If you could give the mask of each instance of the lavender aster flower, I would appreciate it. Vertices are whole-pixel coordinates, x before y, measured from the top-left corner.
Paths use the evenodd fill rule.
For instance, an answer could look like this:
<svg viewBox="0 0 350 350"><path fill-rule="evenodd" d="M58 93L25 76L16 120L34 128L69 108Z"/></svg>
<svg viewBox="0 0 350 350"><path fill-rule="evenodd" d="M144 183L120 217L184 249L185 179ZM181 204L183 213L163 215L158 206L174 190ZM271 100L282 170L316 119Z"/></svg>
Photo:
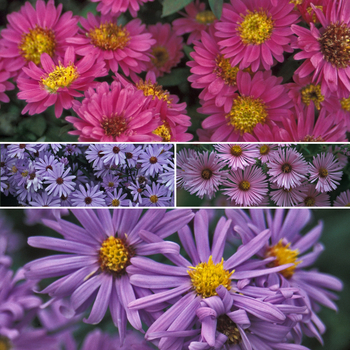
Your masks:
<svg viewBox="0 0 350 350"><path fill-rule="evenodd" d="M60 198L52 195L50 195L45 191L41 191L41 192L36 194L36 196L28 203L32 206L37 207L60 207Z"/></svg>
<svg viewBox="0 0 350 350"><path fill-rule="evenodd" d="M117 165L115 166L121 165L125 163L125 159L126 157L124 151L126 147L126 144L121 144L117 143L119 144L105 144L103 147L103 153L102 151L103 156L102 159L105 164L112 165Z"/></svg>
<svg viewBox="0 0 350 350"><path fill-rule="evenodd" d="M115 189L114 190L113 192L107 192L107 196L106 201L107 205L113 207L124 207L129 206L131 205L131 201L128 199L124 199L127 197L127 193L124 193L123 195L123 190L121 187L119 190Z"/></svg>
<svg viewBox="0 0 350 350"><path fill-rule="evenodd" d="M79 207L97 207L106 206L105 200L105 196L104 192L99 190L100 188L100 184L95 185L94 187L92 183L91 186L87 183L86 184L86 190L83 185L79 184L79 190L76 190L72 195L72 202L74 206Z"/></svg>
<svg viewBox="0 0 350 350"><path fill-rule="evenodd" d="M58 164L52 169L54 170L48 169L49 175L44 177L45 183L50 185L45 189L49 194L53 193L53 195L61 197L62 195L66 196L73 191L76 184L72 180L77 177L74 175L69 175L70 171L70 167L64 171L64 164Z"/></svg>
<svg viewBox="0 0 350 350"><path fill-rule="evenodd" d="M164 186L157 184L153 182L151 187L147 184L143 193L142 193L144 197L143 198L143 206L158 207L164 207L169 206L171 198L168 194L168 189Z"/></svg>
<svg viewBox="0 0 350 350"><path fill-rule="evenodd" d="M93 163L92 165L94 169L102 169L104 164L102 159L103 155L103 149L104 145L102 144L91 144L86 151L85 154L86 159L91 163L92 162Z"/></svg>
<svg viewBox="0 0 350 350"><path fill-rule="evenodd" d="M164 147L161 145L150 145L145 148L144 152L140 154L139 161L141 164L141 168L143 172L147 175L154 176L160 172L162 172L162 169L171 154L169 151L164 151Z"/></svg>

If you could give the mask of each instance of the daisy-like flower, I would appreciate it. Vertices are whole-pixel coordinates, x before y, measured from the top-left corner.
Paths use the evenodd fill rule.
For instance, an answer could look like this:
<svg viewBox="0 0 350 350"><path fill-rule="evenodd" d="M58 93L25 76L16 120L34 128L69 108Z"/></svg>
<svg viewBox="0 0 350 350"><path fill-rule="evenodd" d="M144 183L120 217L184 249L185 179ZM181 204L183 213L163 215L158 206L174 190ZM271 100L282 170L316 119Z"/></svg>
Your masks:
<svg viewBox="0 0 350 350"><path fill-rule="evenodd" d="M127 144L125 150L124 148L125 156L125 162L124 167L130 167L128 168L136 167L139 156L143 151L141 146L136 147L135 145L131 144Z"/></svg>
<svg viewBox="0 0 350 350"><path fill-rule="evenodd" d="M116 166L120 165L125 164L126 155L125 154L125 150L127 146L126 144L107 144L103 146L103 149L102 153L103 155L102 159L104 163L110 166L114 165Z"/></svg>
<svg viewBox="0 0 350 350"><path fill-rule="evenodd" d="M104 163L102 159L103 155L103 149L105 145L103 144L91 144L85 152L85 156L87 160L91 163L92 163L93 168L97 169L101 169L103 167Z"/></svg>
<svg viewBox="0 0 350 350"><path fill-rule="evenodd" d="M309 170L308 164L303 157L304 156L295 150L296 149L288 148L284 149L280 148L274 153L274 157L267 163L268 169L269 167L268 173L271 177L271 182L276 183L280 187L282 187L288 190L295 187L301 185L302 181L306 179L307 174Z"/></svg>
<svg viewBox="0 0 350 350"><path fill-rule="evenodd" d="M42 0L37 0L35 10L29 1L22 6L19 12L15 12L7 16L9 23L6 28L1 31L0 45L2 48L0 52L0 57L6 58L5 65L7 70L18 74L23 66L30 62L39 65L41 56L44 52L54 59L58 56L63 57L68 46L66 40L71 37L75 36L79 28L77 24L78 18L72 15L72 11L67 11L61 17L62 7L62 3L55 7L54 0L49 0L47 4Z"/></svg>
<svg viewBox="0 0 350 350"><path fill-rule="evenodd" d="M163 167L167 162L167 160L171 157L172 153L165 151L163 145L149 145L145 148L143 153L140 154L138 161L141 165L141 169L144 173L146 175L154 176L162 171Z"/></svg>
<svg viewBox="0 0 350 350"><path fill-rule="evenodd" d="M163 24L159 22L157 24L148 26L147 29L152 35L152 38L156 40L156 43L152 45L151 52L151 61L147 63L147 71L154 71L156 77L164 76L164 73L170 73L171 69L177 65L184 56L182 49L182 37L173 32L171 26L167 23Z"/></svg>
<svg viewBox="0 0 350 350"><path fill-rule="evenodd" d="M150 61L149 53L152 45L156 43L151 34L146 31L146 27L139 19L135 19L124 25L117 23L117 19L109 15L95 16L91 13L88 13L87 18L79 18L83 29L81 34L67 40L67 42L74 45L77 53L82 56L91 54L105 61L107 69L111 69L116 74L120 66L125 75L129 76L132 73L139 73L146 70L146 62Z"/></svg>
<svg viewBox="0 0 350 350"><path fill-rule="evenodd" d="M346 190L348 191L341 192L337 198L336 198L334 202L334 206L339 207L350 207L350 190Z"/></svg>
<svg viewBox="0 0 350 350"><path fill-rule="evenodd" d="M219 144L213 146L218 152L218 157L224 161L229 167L233 171L239 168L242 169L250 165L255 164L256 160L257 157L258 159L259 153L255 145L241 144Z"/></svg>
<svg viewBox="0 0 350 350"><path fill-rule="evenodd" d="M149 1L155 1L153 0L92 0L90 1L99 3L96 10L102 13L102 15L105 15L109 13L114 14L112 15L118 14L121 12L125 12L128 10L133 17L136 17L138 10L139 12L140 6Z"/></svg>
<svg viewBox="0 0 350 350"><path fill-rule="evenodd" d="M27 264L25 268L27 277L36 280L54 277L60 277L41 292L50 294L51 298L58 299L69 297L72 309L78 314L83 312L92 304L91 313L85 321L89 323L96 324L102 320L109 306L113 321L119 332L122 342L125 337L127 319L135 329L141 330L142 326L139 312L128 308L127 304L142 295L149 294L148 289L131 286L126 267L131 264L131 258L135 256L162 253L179 254L179 247L174 243L161 240L180 229L192 219L193 213L189 210L180 210L167 212L163 210L150 210L142 215L142 210L114 210L112 215L108 210L103 209L96 211L79 209L72 211L82 225L77 225L62 219L52 220L43 219L44 224L52 228L64 237L62 239L38 236L27 239L30 245L39 248L50 249L69 254L61 254L50 256L35 260ZM139 234L141 230L145 230L159 238L160 242L153 244L146 244Z"/></svg>
<svg viewBox="0 0 350 350"><path fill-rule="evenodd" d="M330 198L328 194L326 193L321 193L320 191L316 190L316 185L312 184L305 184L305 186L302 186L300 189L302 197L302 200L298 206L315 207L329 207L330 205Z"/></svg>
<svg viewBox="0 0 350 350"><path fill-rule="evenodd" d="M214 196L219 187L227 176L227 171L221 170L225 165L218 156L216 152L210 152L206 151L202 153L196 153L196 155L187 160L189 161L183 164L181 170L178 170L182 176L184 189L190 192L190 194L196 194L199 198L203 198L205 194L210 198Z"/></svg>
<svg viewBox="0 0 350 350"><path fill-rule="evenodd" d="M9 91L14 89L15 85L8 81L11 76L11 74L8 70L4 68L4 60L0 58L0 101L6 103L10 102L10 101L9 97L5 94L5 91ZM0 45L0 51L2 51L1 47ZM0 106L1 108L1 103Z"/></svg>
<svg viewBox="0 0 350 350"><path fill-rule="evenodd" d="M103 191L100 191L100 184L95 185L86 183L86 190L83 185L79 184L79 189L76 189L72 195L72 202L73 206L80 207L97 207L106 206L105 199L105 195Z"/></svg>
<svg viewBox="0 0 350 350"><path fill-rule="evenodd" d="M271 75L271 71L262 72L258 72L252 77L248 72L238 71L236 79L239 95L236 92L230 102L221 107L217 107L214 100L206 101L202 107L198 109L199 113L210 115L202 123L202 128L211 132L210 141L234 141L245 140L246 135L253 134L260 141L267 141L268 133L263 129L256 128L260 125L270 128L277 124L273 122L281 123L283 119L290 115L291 100L285 92L285 87L281 85L282 79Z"/></svg>
<svg viewBox="0 0 350 350"><path fill-rule="evenodd" d="M258 159L260 159L262 163L266 163L267 162L273 157L274 153L278 148L278 146L277 145L269 144L259 144L255 146L258 150L259 156L258 154Z"/></svg>
<svg viewBox="0 0 350 350"><path fill-rule="evenodd" d="M230 197L230 200L234 200L238 205L243 206L250 206L259 205L267 194L268 190L266 175L264 175L261 169L255 166L250 165L243 170L238 168L236 171L228 173L227 180L222 184L225 186L222 193Z"/></svg>
<svg viewBox="0 0 350 350"><path fill-rule="evenodd" d="M276 184L272 183L271 185L271 189L272 191L270 192L271 200L275 202L277 206L287 207L296 205L303 201L303 197L300 191L300 188L304 186L303 185L292 188L287 189L278 187Z"/></svg>
<svg viewBox="0 0 350 350"><path fill-rule="evenodd" d="M28 68L24 67L23 70L24 74L19 77L17 82L19 90L18 97L20 99L26 100L27 106L22 110L22 114L29 112L30 115L41 113L47 109L50 105L55 105L55 114L57 119L61 116L63 109L71 109L75 97L84 96L76 90L84 91L88 89L93 81L96 77L105 76L107 73L104 67L104 61L97 62L93 55L86 55L83 59L76 61L74 49L71 45L65 52L63 60L58 59L58 63L55 63L48 54L43 53L40 58L43 69L36 66L33 62L29 62Z"/></svg>
<svg viewBox="0 0 350 350"><path fill-rule="evenodd" d="M49 185L45 189L49 194L53 194L55 196L68 196L74 189L76 184L72 181L77 177L74 175L69 175L72 168L68 167L65 171L63 164L59 163L59 164L55 165L52 170L48 168L48 175L44 177L45 183Z"/></svg>
<svg viewBox="0 0 350 350"><path fill-rule="evenodd" d="M297 60L305 59L304 63L294 72L302 78L313 73L313 81L317 84L321 84L321 91L323 95L327 95L331 92L335 92L340 91L346 93L350 93L350 50L348 40L350 33L349 3L346 1L338 1L329 6L324 13L313 5L311 5L321 24L321 28L317 28L313 23L310 23L310 30L297 25L292 25L292 31L298 36L298 40L291 46L296 49L302 50L293 57Z"/></svg>
<svg viewBox="0 0 350 350"><path fill-rule="evenodd" d="M206 9L205 3L199 0L195 0L188 5L184 8L187 13L179 12L185 18L180 18L173 21L172 25L177 35L181 35L189 33L187 41L188 45L192 44L194 40L199 40L201 37L201 31L208 31L212 27L216 20L216 18L212 11Z"/></svg>
<svg viewBox="0 0 350 350"><path fill-rule="evenodd" d="M117 188L121 181L121 180L118 176L111 174L107 174L107 175L103 177L103 182L102 180L101 186L105 189L106 193L111 192L115 189Z"/></svg>
<svg viewBox="0 0 350 350"><path fill-rule="evenodd" d="M160 174L158 179L157 182L162 184L164 185L172 192L174 191L175 183L175 172L174 167L175 165L173 161L169 159L168 159L166 164L163 167L164 172Z"/></svg>
<svg viewBox="0 0 350 350"><path fill-rule="evenodd" d="M143 196L143 200L142 205L148 207L165 207L170 206L170 202L171 198L168 194L168 189L164 186L160 184L155 184L157 183L153 182L152 187L148 185L145 186L145 189L142 194Z"/></svg>
<svg viewBox="0 0 350 350"><path fill-rule="evenodd" d="M223 39L219 43L222 53L225 57L230 59L233 66L239 65L240 70L250 66L254 73L262 66L267 71L274 63L274 59L280 62L284 61L283 52L293 52L290 46L293 35L290 26L297 22L299 15L293 11L294 6L287 0L279 1L278 6L273 6L270 0L248 0L244 1L240 0L231 0L230 4L224 4L221 19L214 25L217 30L216 36Z"/></svg>
<svg viewBox="0 0 350 350"><path fill-rule="evenodd" d="M46 154L41 158L37 159L35 163L35 168L38 174L44 176L48 175L48 170L53 170L53 166L54 168L59 162L55 157L54 155L50 154Z"/></svg>
<svg viewBox="0 0 350 350"><path fill-rule="evenodd" d="M144 185L140 185L139 181L136 179L135 183L131 183L128 187L129 190L130 188L130 192L133 197L133 202L138 204L142 204L142 193L144 189Z"/></svg>
<svg viewBox="0 0 350 350"><path fill-rule="evenodd" d="M30 205L34 207L59 207L61 206L61 202L59 197L56 197L52 195L50 195L45 191L40 192L42 193L37 193L35 197L29 202Z"/></svg>
<svg viewBox="0 0 350 350"><path fill-rule="evenodd" d="M333 154L328 152L329 153L324 153L318 154L314 157L309 169L310 173L310 177L309 181L313 182L317 181L315 189L321 192L326 192L331 191L336 189L341 179L343 173L342 168L337 160Z"/></svg>
<svg viewBox="0 0 350 350"><path fill-rule="evenodd" d="M106 203L108 206L113 207L125 207L130 206L130 200L128 199L124 199L127 197L127 193L123 193L123 188L119 188L119 190L115 189L112 193L111 191L107 192Z"/></svg>
<svg viewBox="0 0 350 350"><path fill-rule="evenodd" d="M7 151L8 156L13 158L15 157L19 159L22 159L28 157L27 152L36 152L36 150L35 145L29 144L12 144L7 147L8 153Z"/></svg>
<svg viewBox="0 0 350 350"><path fill-rule="evenodd" d="M153 109L145 106L146 101L142 92L131 89L123 88L120 83L114 82L109 86L105 81L97 86L96 90L90 89L85 93L85 97L81 103L77 101L73 101L73 110L77 113L78 117L69 116L65 119L73 124L76 129L68 133L79 136L79 141L84 142L92 141L111 142L123 142L127 141L132 142L143 141L141 142L160 141L160 137L152 133L161 123L157 116L154 114Z"/></svg>

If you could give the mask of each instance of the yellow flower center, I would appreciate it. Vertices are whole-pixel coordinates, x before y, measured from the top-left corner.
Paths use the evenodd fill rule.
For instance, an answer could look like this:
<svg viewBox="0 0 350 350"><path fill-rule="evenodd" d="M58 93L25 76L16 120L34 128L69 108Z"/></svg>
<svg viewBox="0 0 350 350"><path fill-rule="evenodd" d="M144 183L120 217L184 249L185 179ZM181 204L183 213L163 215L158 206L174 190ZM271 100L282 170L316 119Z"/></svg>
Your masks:
<svg viewBox="0 0 350 350"><path fill-rule="evenodd" d="M107 22L102 24L97 28L91 29L87 34L90 38L92 44L96 47L98 47L103 50L111 50L124 49L128 44L130 40L129 32L121 25L116 24L111 22Z"/></svg>
<svg viewBox="0 0 350 350"><path fill-rule="evenodd" d="M111 203L112 206L115 207L119 207L120 203L121 202L117 199L113 199Z"/></svg>
<svg viewBox="0 0 350 350"><path fill-rule="evenodd" d="M346 207L350 207L350 202L345 205Z"/></svg>
<svg viewBox="0 0 350 350"><path fill-rule="evenodd" d="M296 8L297 5L301 5L302 4L304 0L291 0L288 2L295 5Z"/></svg>
<svg viewBox="0 0 350 350"><path fill-rule="evenodd" d="M320 136L316 137L309 135L305 136L302 140L299 141L310 142L324 142L324 139Z"/></svg>
<svg viewBox="0 0 350 350"><path fill-rule="evenodd" d="M12 173L15 173L13 174L17 173L18 169L14 164L11 169Z"/></svg>
<svg viewBox="0 0 350 350"><path fill-rule="evenodd" d="M317 22L317 19L316 14L313 8L310 6L309 8L308 6L306 10L308 13L312 18L312 22L315 23ZM316 8L321 9L319 10L323 11L323 6L313 6Z"/></svg>
<svg viewBox="0 0 350 350"><path fill-rule="evenodd" d="M271 263L271 266L280 266L286 264L294 264L294 265L279 272L286 278L289 278L293 276L297 265L301 263L301 261L297 261L299 252L298 249L292 250L290 248L291 242L286 245L282 244L282 238L277 244L269 248L266 254L266 257L273 257L277 258Z"/></svg>
<svg viewBox="0 0 350 350"><path fill-rule="evenodd" d="M324 178L328 176L328 170L324 168L320 168L319 171L319 173L320 177Z"/></svg>
<svg viewBox="0 0 350 350"><path fill-rule="evenodd" d="M29 172L27 169L25 172L24 170L21 174L22 177L24 177L28 176Z"/></svg>
<svg viewBox="0 0 350 350"><path fill-rule="evenodd" d="M169 104L171 103L171 99L169 97L169 93L167 90L163 90L162 86L157 84L157 83L153 84L149 79L146 83L146 81L140 80L137 84L136 82L136 86L139 90L143 90L144 96L153 96L153 99L157 98L156 97L160 100L164 100L165 101Z"/></svg>
<svg viewBox="0 0 350 350"><path fill-rule="evenodd" d="M253 12L248 10L245 16L241 14L243 21L239 25L238 30L243 43L246 45L259 45L270 39L274 26L274 22L271 17L263 10L259 11L254 10Z"/></svg>
<svg viewBox="0 0 350 350"><path fill-rule="evenodd" d="M315 106L317 110L320 110L320 103L324 101L324 97L321 93L321 86L319 85L309 84L301 89L301 97L302 101L305 105L309 106L311 100L313 101Z"/></svg>
<svg viewBox="0 0 350 350"><path fill-rule="evenodd" d="M269 153L270 149L271 148L267 145L262 145L259 149L261 155L267 155Z"/></svg>
<svg viewBox="0 0 350 350"><path fill-rule="evenodd" d="M233 156L239 157L242 153L243 152L241 147L239 145L235 145L231 147L230 152Z"/></svg>
<svg viewBox="0 0 350 350"><path fill-rule="evenodd" d="M153 134L155 134L161 137L163 142L169 142L171 139L171 130L168 123L166 122L163 123L163 124L153 131Z"/></svg>
<svg viewBox="0 0 350 350"><path fill-rule="evenodd" d="M121 274L125 272L125 268L130 264L130 258L134 255L132 249L126 244L125 240L120 239L113 236L111 236L104 240L101 247L99 251L99 260L100 266L103 271L112 273Z"/></svg>
<svg viewBox="0 0 350 350"><path fill-rule="evenodd" d="M250 182L249 182L245 180L244 180L240 182L238 186L240 190L244 191L248 191L249 190L251 186Z"/></svg>
<svg viewBox="0 0 350 350"><path fill-rule="evenodd" d="M79 77L79 73L77 72L77 68L72 64L66 67L62 66L60 62L58 67L56 66L54 71L50 73L41 79L41 83L46 90L51 93L56 93L59 88L69 87L71 83L75 81Z"/></svg>
<svg viewBox="0 0 350 350"><path fill-rule="evenodd" d="M305 206L311 207L315 205L316 201L314 197L311 197L309 196L305 198L304 201Z"/></svg>
<svg viewBox="0 0 350 350"><path fill-rule="evenodd" d="M152 49L152 55L155 57L151 58L151 61L156 68L160 68L164 66L165 64L169 59L169 53L167 49L163 46L157 46Z"/></svg>
<svg viewBox="0 0 350 350"><path fill-rule="evenodd" d="M252 97L239 96L233 100L233 104L230 112L225 117L228 121L228 125L232 125L238 131L242 134L247 132L251 133L256 125L259 123L264 124L268 115L265 104L261 99L256 99Z"/></svg>
<svg viewBox="0 0 350 350"><path fill-rule="evenodd" d="M225 344L232 344L236 345L240 343L242 339L241 336L240 332L236 324L225 314L224 315L220 315L217 319L217 331L227 336L228 339L226 340Z"/></svg>
<svg viewBox="0 0 350 350"><path fill-rule="evenodd" d="M219 54L215 60L216 64L214 71L215 74L220 77L224 80L226 84L233 86L236 85L236 79L239 68L236 66L232 66L229 59L224 58L224 56Z"/></svg>
<svg viewBox="0 0 350 350"><path fill-rule="evenodd" d="M292 166L288 163L286 163L282 165L281 169L283 173L290 173L292 170Z"/></svg>
<svg viewBox="0 0 350 350"><path fill-rule="evenodd" d="M322 36L318 39L321 46L321 50L325 60L331 63L334 67L339 68L346 68L350 66L350 29L346 23L342 22L343 23L331 23L326 29Z"/></svg>
<svg viewBox="0 0 350 350"><path fill-rule="evenodd" d="M112 188L113 186L114 188L114 182L110 181L109 183L108 181L108 187Z"/></svg>
<svg viewBox="0 0 350 350"><path fill-rule="evenodd" d="M213 23L216 19L216 18L212 11L208 10L203 11L198 13L197 14L195 18L197 22L201 24L205 24L207 25Z"/></svg>
<svg viewBox="0 0 350 350"><path fill-rule="evenodd" d="M105 116L102 120L100 124L103 129L106 136L109 136L118 137L124 132L127 130L127 123L124 117L116 115L113 115L109 118Z"/></svg>
<svg viewBox="0 0 350 350"><path fill-rule="evenodd" d="M158 201L158 197L155 195L151 195L150 197L150 201L153 203L157 203Z"/></svg>
<svg viewBox="0 0 350 350"><path fill-rule="evenodd" d="M23 33L19 46L20 53L27 61L31 61L37 65L41 64L40 63L40 57L42 53L47 53L50 57L54 56L56 44L55 36L54 32L50 29L45 29L37 26L33 29L29 29L29 33Z"/></svg>
<svg viewBox="0 0 350 350"><path fill-rule="evenodd" d="M344 110L348 112L350 112L350 95L348 98L344 98L340 101L341 107Z"/></svg>
<svg viewBox="0 0 350 350"><path fill-rule="evenodd" d="M207 264L204 262L200 263L194 267L188 267L192 270L187 271L191 279L192 285L195 292L203 298L211 297L212 296L217 295L216 288L222 285L228 290L232 289L231 288L231 280L230 278L234 271L230 272L224 269L223 266L224 259L222 258L221 262L215 265L212 260L212 256L210 256Z"/></svg>
<svg viewBox="0 0 350 350"><path fill-rule="evenodd" d="M209 180L212 176L213 173L212 172L210 169L204 169L203 171L202 169L201 176L202 178L206 180Z"/></svg>
<svg viewBox="0 0 350 350"><path fill-rule="evenodd" d="M12 347L10 341L7 337L0 335L0 350L10 350Z"/></svg>

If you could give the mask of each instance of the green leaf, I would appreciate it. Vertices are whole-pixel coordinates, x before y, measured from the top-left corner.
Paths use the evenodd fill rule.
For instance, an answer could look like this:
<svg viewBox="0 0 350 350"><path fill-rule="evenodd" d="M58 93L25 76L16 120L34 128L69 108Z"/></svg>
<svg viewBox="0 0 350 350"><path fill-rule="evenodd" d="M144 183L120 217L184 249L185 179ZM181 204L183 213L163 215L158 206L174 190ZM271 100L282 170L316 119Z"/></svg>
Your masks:
<svg viewBox="0 0 350 350"><path fill-rule="evenodd" d="M73 129L72 126L72 124L68 124L64 126L60 129L59 133L59 137L60 136L67 133L69 131Z"/></svg>
<svg viewBox="0 0 350 350"><path fill-rule="evenodd" d="M190 72L189 73L189 68L179 68L171 70L171 73L162 77L158 78L157 82L161 85L164 86L176 86L181 84L185 82L187 82L187 77L189 76Z"/></svg>
<svg viewBox="0 0 350 350"><path fill-rule="evenodd" d="M164 17L175 13L180 10L184 7L192 2L192 0L164 0L163 2L163 6L162 17Z"/></svg>
<svg viewBox="0 0 350 350"><path fill-rule="evenodd" d="M191 46L185 45L184 44L183 49L187 57L191 60L193 60L193 59L190 55L190 53L194 51L194 50Z"/></svg>
<svg viewBox="0 0 350 350"><path fill-rule="evenodd" d="M216 18L219 19L221 18L222 11L223 5L223 0L209 0L209 5Z"/></svg>
<svg viewBox="0 0 350 350"><path fill-rule="evenodd" d="M47 127L45 118L41 115L36 115L31 117L26 120L25 128L29 131L36 135L38 137L44 136L43 135Z"/></svg>

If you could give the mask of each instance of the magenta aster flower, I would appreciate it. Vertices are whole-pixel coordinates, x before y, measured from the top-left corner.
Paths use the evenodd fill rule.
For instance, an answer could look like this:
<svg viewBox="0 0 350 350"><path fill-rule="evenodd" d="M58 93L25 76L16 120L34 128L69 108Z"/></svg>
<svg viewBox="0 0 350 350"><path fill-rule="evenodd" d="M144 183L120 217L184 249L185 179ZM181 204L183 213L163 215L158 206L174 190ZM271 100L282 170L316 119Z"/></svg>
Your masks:
<svg viewBox="0 0 350 350"><path fill-rule="evenodd" d="M219 144L213 146L218 152L218 157L221 159L229 166L230 170L243 169L248 166L254 164L259 155L259 152L255 145L243 144Z"/></svg>
<svg viewBox="0 0 350 350"><path fill-rule="evenodd" d="M305 180L309 169L308 163L304 159L302 154L298 153L295 149L289 148L284 149L280 148L274 154L274 155L267 164L268 168L269 168L268 173L271 177L271 182L275 183L280 187L282 187L288 190L295 187L301 185L302 181Z"/></svg>
<svg viewBox="0 0 350 350"><path fill-rule="evenodd" d="M20 99L26 100L27 106L23 109L22 114L29 112L30 115L41 113L47 109L50 105L55 105L55 114L57 119L61 116L63 109L70 109L73 104L74 98L84 96L76 90L84 91L88 89L95 78L106 75L107 73L104 67L104 61L95 62L93 55L89 55L76 62L74 48L70 46L66 51L63 60L58 59L58 63L55 63L48 54L43 53L40 58L43 69L36 66L33 62L29 62L28 68L24 67L23 70L24 74L19 77L17 82L19 90L18 97Z"/></svg>
<svg viewBox="0 0 350 350"><path fill-rule="evenodd" d="M62 7L62 3L55 7L54 0L49 0L47 4L42 0L37 0L35 10L29 1L22 6L19 12L15 12L7 16L9 23L6 28L1 31L0 47L2 46L0 57L6 58L6 69L9 71L19 73L20 69L30 61L39 66L41 56L44 52L54 59L58 56L63 57L67 46L66 38L74 37L78 30L78 17L73 17L71 11L65 12L61 17Z"/></svg>
<svg viewBox="0 0 350 350"><path fill-rule="evenodd" d="M321 192L326 192L331 191L336 189L341 179L343 173L342 168L339 163L335 157L332 153L321 153L314 157L309 169L310 173L310 177L309 181L313 182L317 181L315 189Z"/></svg>
<svg viewBox="0 0 350 350"><path fill-rule="evenodd" d="M348 40L350 33L349 3L346 1L334 1L330 7L329 5L324 13L313 5L312 6L322 26L318 28L312 23L310 23L310 30L296 25L292 25L292 31L298 36L298 40L292 46L296 49L302 50L293 57L297 60L305 59L304 63L294 72L302 78L313 73L313 81L317 84L321 84L321 91L323 95L327 95L331 92L340 91L350 93L350 52Z"/></svg>
<svg viewBox="0 0 350 350"><path fill-rule="evenodd" d="M103 16L109 13L110 13L114 15L129 10L131 15L134 17L136 17L138 10L139 12L140 6L149 1L154 1L152 0L90 0L93 2L98 2L97 11L101 12Z"/></svg>
<svg viewBox="0 0 350 350"><path fill-rule="evenodd" d="M340 193L338 197L336 198L334 202L334 206L339 207L350 207L350 190L346 190L346 191Z"/></svg>
<svg viewBox="0 0 350 350"><path fill-rule="evenodd" d="M321 193L320 191L316 190L316 185L312 184L305 184L305 186L301 187L300 190L302 193L302 200L298 206L315 207L329 207L330 205L330 199L328 194L326 193Z"/></svg>
<svg viewBox="0 0 350 350"><path fill-rule="evenodd" d="M105 82L98 84L96 90L90 88L85 94L85 98L82 102L74 101L73 106L74 111L78 114L78 118L72 116L66 117L66 120L73 124L76 129L68 133L79 136L79 141L85 142L90 141L112 142L139 141L147 142L152 141L160 141L160 138L152 132L160 125L159 119L154 114L153 109L145 107L146 100L142 92L131 89L123 88L119 82L112 82L111 86Z"/></svg>
<svg viewBox="0 0 350 350"><path fill-rule="evenodd" d="M201 31L208 31L212 27L216 20L216 18L212 11L205 9L206 7L204 2L200 2L200 0L195 0L188 5L184 8L186 13L180 12L179 13L186 18L181 18L174 20L172 24L175 31L177 35L181 35L189 33L187 41L188 45L192 44L194 40L199 40L201 37Z"/></svg>
<svg viewBox="0 0 350 350"><path fill-rule="evenodd" d="M221 20L214 25L217 30L216 36L223 39L219 43L225 58L230 58L233 66L239 65L240 70L250 66L253 72L255 72L262 67L266 70L270 69L276 59L279 63L284 61L283 52L293 52L290 46L293 35L290 26L297 22L299 15L293 11L294 6L287 0L280 1L276 7L271 4L271 0L231 0L230 4L224 4Z"/></svg>
<svg viewBox="0 0 350 350"><path fill-rule="evenodd" d="M152 45L156 43L151 34L145 31L147 27L138 19L134 19L125 25L117 24L116 18L109 15L103 16L95 16L91 13L88 13L87 18L80 18L80 22L83 28L82 33L66 41L74 45L77 54L84 56L90 53L99 58L105 61L107 69L111 69L116 74L120 66L125 75L129 76L132 72L139 73L146 70L146 62L150 61L149 53Z"/></svg>
<svg viewBox="0 0 350 350"><path fill-rule="evenodd" d="M121 339L125 337L127 319L135 329L142 330L140 313L127 307L128 303L139 297L150 293L147 289L131 286L126 267L131 264L130 258L141 255L157 254L163 252L179 254L178 246L174 243L161 240L175 232L189 222L193 215L190 210L180 210L167 212L163 210L150 210L143 215L141 210L115 210L112 215L108 210L103 209L96 211L79 209L72 211L82 226L61 219L53 220L43 220L44 224L52 228L62 235L64 239L37 236L28 238L29 245L39 248L50 249L68 254L53 255L32 261L26 265L26 277L33 279L42 279L54 277L61 277L40 292L47 293L54 299L69 297L72 308L76 314L82 313L93 303L91 312L85 322L95 324L101 322L109 306L113 321L119 332ZM148 244L144 242L139 234L140 230L145 230L150 234L157 236L161 242L154 244Z"/></svg>
<svg viewBox="0 0 350 350"><path fill-rule="evenodd" d="M267 194L268 190L266 175L264 175L261 169L255 166L250 165L243 170L239 169L228 174L227 179L223 184L225 186L222 193L230 197L230 200L234 200L238 205L243 206L250 206L259 205Z"/></svg>
<svg viewBox="0 0 350 350"><path fill-rule="evenodd" d="M238 71L236 79L239 95L235 93L229 104L227 103L222 107L216 107L214 100L206 101L202 107L198 109L199 113L211 115L202 122L202 127L208 130L212 133L210 139L212 141L235 141L244 140L246 135L253 134L261 141L267 141L266 137L269 134L263 129L256 128L259 126L266 126L273 129L275 123L281 123L283 119L288 117L290 113L291 100L285 92L285 87L281 85L282 79L271 75L271 71L262 72L258 72L252 77L248 72Z"/></svg>
<svg viewBox="0 0 350 350"><path fill-rule="evenodd" d="M177 35L172 29L169 23L163 24L159 22L157 24L148 26L147 29L152 35L152 38L156 40L156 43L152 45L151 52L151 61L147 63L147 71L153 71L157 77L162 76L166 73L170 73L171 69L177 65L180 61L184 55L182 49L183 45L183 41L182 37Z"/></svg>
<svg viewBox="0 0 350 350"><path fill-rule="evenodd" d="M5 91L13 90L16 87L12 83L7 80L11 77L11 73L8 70L4 68L4 63L6 62L2 59L0 59L0 101L6 103L10 102L10 101L9 97L5 94ZM0 48L0 51L4 50ZM0 106L1 108L1 103Z"/></svg>

